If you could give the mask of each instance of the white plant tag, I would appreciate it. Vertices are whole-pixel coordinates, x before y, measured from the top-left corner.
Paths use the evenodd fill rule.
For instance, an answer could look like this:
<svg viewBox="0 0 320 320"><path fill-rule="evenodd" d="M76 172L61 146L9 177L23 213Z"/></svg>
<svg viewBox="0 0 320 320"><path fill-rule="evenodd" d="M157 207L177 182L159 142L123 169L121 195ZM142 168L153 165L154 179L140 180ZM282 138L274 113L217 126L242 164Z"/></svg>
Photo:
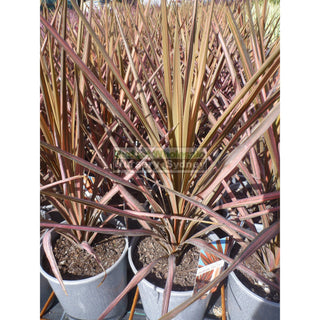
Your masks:
<svg viewBox="0 0 320 320"><path fill-rule="evenodd" d="M196 275L196 279L194 289L194 294L198 292L202 288L206 285L211 282L220 274L224 267L224 261L214 255L214 254L201 250L200 253L197 272ZM210 245L215 249L219 251L224 254L227 254L229 250L229 237L218 240L212 241ZM206 293L201 299L205 299L207 295L211 292L212 293L216 290L218 286L216 286Z"/></svg>

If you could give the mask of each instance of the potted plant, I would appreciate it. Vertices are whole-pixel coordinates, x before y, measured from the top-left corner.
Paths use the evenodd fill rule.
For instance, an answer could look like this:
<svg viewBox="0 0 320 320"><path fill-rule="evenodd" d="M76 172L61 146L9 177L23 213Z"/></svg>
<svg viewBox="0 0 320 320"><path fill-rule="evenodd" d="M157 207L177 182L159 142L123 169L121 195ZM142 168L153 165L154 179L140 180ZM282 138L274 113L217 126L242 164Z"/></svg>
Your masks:
<svg viewBox="0 0 320 320"><path fill-rule="evenodd" d="M90 92L85 90L84 78L67 56L64 50L55 45L53 38L48 34L42 31L41 36L40 70L41 74L40 120L41 160L41 193L59 212L65 221L61 225L43 217L41 226L49 229L43 236L41 248L41 274L50 284L63 308L70 318L89 319L97 318L108 305L121 291L126 286L127 268L128 234L124 229L124 224L115 219L117 210L111 205L104 218L100 213L107 209L97 206L109 202L111 198L104 197L104 192L109 191L112 186L99 177L95 178L88 170L78 164L63 158L44 146L47 144L69 152L75 156L96 163L90 147L90 140L95 138L94 129L91 125L83 98L90 97ZM68 15L67 1L62 1L54 12L49 12L44 8L42 17L50 18L53 26L60 22L62 37L67 38L68 26L73 23L72 16ZM107 319L119 319L126 311L127 301L125 297ZM89 199L98 205L91 207L82 202ZM79 31L77 39L72 39L74 45L84 36ZM89 53L88 43L82 57ZM105 163L108 167L108 158L104 158ZM73 196L73 200L64 198ZM84 42L89 42L88 35Z"/></svg>
<svg viewBox="0 0 320 320"><path fill-rule="evenodd" d="M237 270L229 275L228 280L226 300L227 300L227 308L230 319L253 319L257 318L262 319L280 319L280 302L279 290L262 282L251 280L253 279ZM257 251L258 253L254 254L244 262L251 270L260 270L258 272L275 283L275 285L279 286L279 266L280 250L274 241L272 241L274 252L271 251L270 244ZM262 254L267 260L261 261L261 267L259 264L259 259L256 255ZM269 265L269 268L264 268Z"/></svg>
<svg viewBox="0 0 320 320"><path fill-rule="evenodd" d="M276 236L279 230L279 223L271 220L263 232L259 233L252 227L251 217L246 217L241 224L236 220L232 221L218 212L222 208L217 204L225 190L229 192L229 182L241 172L245 172L248 183L254 182L252 168L257 158L257 146L263 141L272 140L272 125L278 121L279 111L279 92L276 74L279 68L279 45L271 41L266 47L257 46L255 29L247 21L245 42L234 20L233 11L225 5L201 4L195 2L190 12L190 4L167 7L163 0L160 10L139 5L135 12L120 4L113 4L112 9L99 17L97 13L94 28L73 0L71 1L82 26L93 45L85 48L91 52L90 61L84 53L82 60L74 45L69 43L76 33L66 39L42 16L43 26L65 52L81 74L92 95L88 98L87 117L91 130L81 127L88 137L88 150L92 150L97 163L92 164L90 160L57 146L42 142L42 148L49 150L60 157L84 168L102 178L115 183L102 198L109 199L114 192L119 192L129 208L116 210L90 199L80 199L68 194L55 196L66 201L74 201L93 208L107 209L114 213L139 221L145 233L150 235L164 250L162 255L154 258L152 262L143 266L136 274L128 285L100 316L105 317L122 298L144 278L148 275L159 261L167 260L168 273L165 280L163 303L160 307L163 320L174 317L213 288L232 271L238 268L256 278L266 280L243 265L242 261ZM177 307L169 311L174 274L177 266L191 245L215 254L228 263L228 268L217 278ZM232 259L211 248L203 237L218 227L236 240L245 249L238 257ZM267 190L260 190L260 194L250 193L245 205L259 205L271 197ZM105 162L106 147L111 146L117 150L111 172ZM243 207L240 201L232 197L226 208ZM266 142L270 153L273 143ZM250 55L245 49L248 42L250 46ZM104 22L106 27L104 36L101 30ZM198 229L203 222L207 226L203 229ZM271 194L276 200L279 195Z"/></svg>
<svg viewBox="0 0 320 320"><path fill-rule="evenodd" d="M229 208L229 218L241 222L246 221L251 224L251 228L257 232L269 227L271 223L279 221L280 208L279 204L280 172L279 143L280 124L277 120L255 147L255 159L243 163L242 170L242 179L238 176L235 180L236 184L231 184L227 196L228 200L223 199L225 204L220 207ZM248 275L237 270L231 273L228 278L227 297L227 310L231 319L280 319L280 294L279 290L280 280L280 238L278 234L244 262L246 266L262 275L269 280L268 284L254 279ZM279 19L279 6L270 4L266 0L261 8L256 2L252 7L249 1L245 2L245 10L227 10L227 19L233 27L232 32L235 38L239 38L238 43L246 43L245 39L239 37L241 28L251 25L250 28L258 27L260 35L253 34L250 41L254 44L258 65L262 64L268 51L265 46L271 41L277 42L279 37L278 23ZM235 208L237 202L243 205L246 201L246 195L253 194L259 198L263 193L271 195L268 202L265 197L265 202L255 206L240 206L236 211L230 207ZM252 76L252 70L248 65L246 76ZM231 207L230 198L245 198L238 201L233 200ZM271 20L267 13L270 10L274 12ZM274 81L279 81L279 74L275 74ZM248 16L248 22L244 16L246 12ZM244 56L241 61L246 61ZM265 95L267 91L261 93ZM257 48L265 48L262 50Z"/></svg>

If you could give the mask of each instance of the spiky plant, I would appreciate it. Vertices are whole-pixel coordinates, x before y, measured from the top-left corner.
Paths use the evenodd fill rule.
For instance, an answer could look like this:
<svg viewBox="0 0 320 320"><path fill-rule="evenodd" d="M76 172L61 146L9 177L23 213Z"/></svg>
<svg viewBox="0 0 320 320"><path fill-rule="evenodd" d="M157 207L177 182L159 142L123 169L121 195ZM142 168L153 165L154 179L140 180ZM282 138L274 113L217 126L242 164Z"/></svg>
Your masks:
<svg viewBox="0 0 320 320"><path fill-rule="evenodd" d="M59 28L50 23L48 15L40 17L45 37L50 37L54 54L64 53L70 63L72 76L79 74L83 87L79 86L76 107L81 108L83 122L79 123L79 129L84 135L90 157L75 153L51 141L41 142L42 150L75 166L89 170L110 184L98 202L72 193L42 192L48 197L68 203L136 219L147 233L156 238L166 250L169 270L161 319L170 319L216 285L234 269L238 268L260 279L260 275L253 273L242 264L243 260L274 238L279 231L278 211L279 189L279 67L280 57L279 40L266 22L268 1L261 7L255 2L255 18L253 18L251 2L218 3L183 2L179 6L162 1L160 7L137 4L137 8L115 3L101 11L92 12L93 20L81 11L74 0L70 0L80 22L66 29L68 34L59 34ZM167 313L174 272L175 256L182 253L186 246L191 244L214 253L230 265L220 276L179 307ZM246 248L235 261L210 248L200 237L219 227ZM101 314L101 320L126 293L151 271L155 262L140 270L120 296ZM130 209L116 210L105 203L119 192ZM246 181L244 199L238 199L231 189L234 181L242 182L242 176ZM260 219L266 229L259 234L254 226L254 219ZM233 210L232 220L221 214L220 209ZM69 229L94 230L83 225L77 226L68 225ZM109 162L112 147L116 151L117 161ZM208 226L200 232L196 231L201 222ZM58 80L52 77L52 86L57 86ZM52 64L59 60L53 55ZM42 222L43 226L57 226ZM148 204L148 212L142 204ZM138 236L138 230L130 233ZM66 178L62 177L61 182L66 183Z"/></svg>

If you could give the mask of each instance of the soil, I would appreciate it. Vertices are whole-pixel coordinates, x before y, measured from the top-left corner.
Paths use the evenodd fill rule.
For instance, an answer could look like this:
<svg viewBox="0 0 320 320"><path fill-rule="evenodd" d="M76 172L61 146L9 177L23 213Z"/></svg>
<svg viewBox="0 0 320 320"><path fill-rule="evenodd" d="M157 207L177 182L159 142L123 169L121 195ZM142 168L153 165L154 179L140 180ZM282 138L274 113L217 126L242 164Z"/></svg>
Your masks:
<svg viewBox="0 0 320 320"><path fill-rule="evenodd" d="M61 274L64 280L77 280L91 277L103 272L102 268L97 262L94 257L85 250L80 248L63 236L60 236L54 245L53 250L54 255ZM102 235L98 235L95 242L92 246L94 252L106 270L112 266L120 257L125 247L125 241L123 237L108 236ZM46 257L43 262L43 267L46 272L53 275Z"/></svg>
<svg viewBox="0 0 320 320"><path fill-rule="evenodd" d="M176 270L173 282L173 291L184 291L193 290L194 285L195 283L196 273L199 257L199 250L195 247L189 246L180 257L176 259ZM137 270L149 264L156 259L166 254L166 250L156 240L151 237L145 237L139 241L133 252L133 260ZM159 287L164 288L165 286L168 270L168 263L167 259L163 259L153 268L151 272L145 279Z"/></svg>
<svg viewBox="0 0 320 320"><path fill-rule="evenodd" d="M235 273L241 282L249 289L261 297L273 302L280 303L280 292L272 287L259 281L259 282L255 279L244 273L238 270L235 270ZM271 281L275 283L275 279L268 274L259 263L253 254L244 261L244 265L253 271L261 275Z"/></svg>

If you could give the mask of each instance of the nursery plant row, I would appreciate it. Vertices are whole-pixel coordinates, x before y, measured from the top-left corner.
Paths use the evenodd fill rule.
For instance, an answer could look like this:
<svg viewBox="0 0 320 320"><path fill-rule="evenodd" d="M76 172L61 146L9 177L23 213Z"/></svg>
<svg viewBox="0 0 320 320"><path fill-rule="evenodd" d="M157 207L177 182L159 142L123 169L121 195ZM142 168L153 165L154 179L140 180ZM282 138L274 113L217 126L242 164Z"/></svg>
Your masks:
<svg viewBox="0 0 320 320"><path fill-rule="evenodd" d="M143 313L149 320L187 319L206 319L215 294L221 298L221 318L231 320L280 319L280 46L278 5L267 1L167 1L153 2L129 1L101 3L94 1L58 0L50 7L43 0L40 12L40 177L41 211L40 271L43 284L53 291L63 314L70 319L122 319L138 299Z"/></svg>

